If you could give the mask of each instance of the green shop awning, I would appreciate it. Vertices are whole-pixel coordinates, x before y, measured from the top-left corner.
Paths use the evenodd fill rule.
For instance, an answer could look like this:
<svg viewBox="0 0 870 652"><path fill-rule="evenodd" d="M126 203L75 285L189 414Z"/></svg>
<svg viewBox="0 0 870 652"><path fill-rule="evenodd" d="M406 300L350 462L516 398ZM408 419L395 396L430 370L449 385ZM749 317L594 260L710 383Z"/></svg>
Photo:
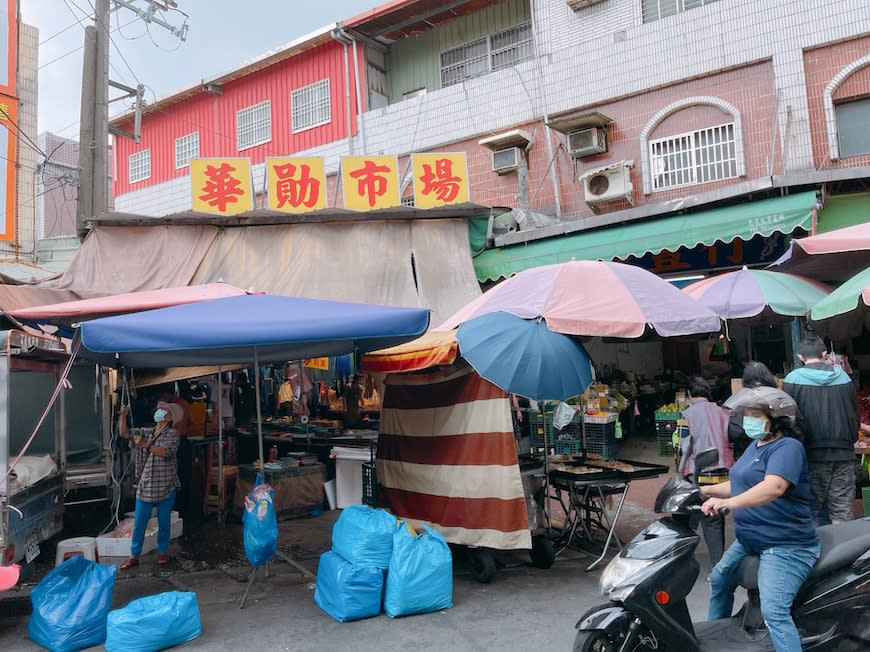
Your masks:
<svg viewBox="0 0 870 652"><path fill-rule="evenodd" d="M841 195L829 195L825 198L824 207L818 212L817 233L822 233L870 221L870 192L860 192Z"/></svg>
<svg viewBox="0 0 870 652"><path fill-rule="evenodd" d="M664 250L675 251L682 247L692 248L700 244L711 245L718 241L729 242L737 238L748 240L757 235L768 236L775 232L787 234L799 227L809 231L811 227L813 208L816 204L816 193L812 191L793 195L763 200L688 214L614 226L570 235L565 235L483 251L473 258L478 281L496 280L530 268L573 260L610 260L659 253Z"/></svg>

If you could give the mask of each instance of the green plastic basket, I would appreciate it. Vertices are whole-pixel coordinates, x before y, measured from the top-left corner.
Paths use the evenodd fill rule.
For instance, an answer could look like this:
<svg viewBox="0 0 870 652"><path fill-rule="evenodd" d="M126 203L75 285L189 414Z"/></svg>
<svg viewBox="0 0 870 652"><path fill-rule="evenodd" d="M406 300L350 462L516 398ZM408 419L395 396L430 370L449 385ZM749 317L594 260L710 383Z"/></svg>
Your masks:
<svg viewBox="0 0 870 652"><path fill-rule="evenodd" d="M862 487L862 497L864 516L870 516L870 487Z"/></svg>

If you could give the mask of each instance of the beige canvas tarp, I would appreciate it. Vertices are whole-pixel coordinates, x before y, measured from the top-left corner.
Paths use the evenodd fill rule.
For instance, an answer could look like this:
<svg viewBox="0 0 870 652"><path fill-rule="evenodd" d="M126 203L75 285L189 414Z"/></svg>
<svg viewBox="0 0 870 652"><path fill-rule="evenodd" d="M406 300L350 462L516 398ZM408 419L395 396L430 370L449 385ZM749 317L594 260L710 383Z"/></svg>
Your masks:
<svg viewBox="0 0 870 652"><path fill-rule="evenodd" d="M198 284L220 280L237 286L277 294L401 306L427 307L432 310L431 323L439 323L480 294L470 255L467 227L464 219L435 219L431 220L374 220L228 228L222 230L204 257L191 283Z"/></svg>
<svg viewBox="0 0 870 652"><path fill-rule="evenodd" d="M91 231L67 269L58 276L35 283L12 286L0 284L0 310L9 311L22 308L138 291L185 286L189 284L196 268L218 232L215 226L179 226L158 225L148 226L99 227Z"/></svg>

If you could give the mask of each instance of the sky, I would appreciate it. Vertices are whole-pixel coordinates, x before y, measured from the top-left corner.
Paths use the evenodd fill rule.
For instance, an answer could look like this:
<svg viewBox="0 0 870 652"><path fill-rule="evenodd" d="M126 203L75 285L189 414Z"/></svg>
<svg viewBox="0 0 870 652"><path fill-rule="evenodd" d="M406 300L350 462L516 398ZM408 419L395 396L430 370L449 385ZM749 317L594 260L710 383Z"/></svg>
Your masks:
<svg viewBox="0 0 870 652"><path fill-rule="evenodd" d="M186 41L182 42L163 27L153 24L147 25L127 8L115 8L111 17L110 79L132 87L140 83L146 86L145 99L150 102L192 85L201 80L238 68L250 59L326 26L382 4L384 0L176 0L177 9L156 14L171 25L181 26L187 13L189 28ZM39 103L38 132L49 131L68 138L78 139L84 27L93 23L92 0L20 0L22 21L39 29ZM110 104L110 116L123 112L131 104L125 100ZM145 0L125 0L143 10L148 7ZM109 99L121 95L120 91L111 89Z"/></svg>

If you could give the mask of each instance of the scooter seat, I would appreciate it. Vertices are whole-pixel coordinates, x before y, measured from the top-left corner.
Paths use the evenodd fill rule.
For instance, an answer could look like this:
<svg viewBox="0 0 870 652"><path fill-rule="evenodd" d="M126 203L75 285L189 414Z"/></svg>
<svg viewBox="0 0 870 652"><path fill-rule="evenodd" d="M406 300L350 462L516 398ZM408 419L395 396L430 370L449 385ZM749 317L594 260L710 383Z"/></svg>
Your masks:
<svg viewBox="0 0 870 652"><path fill-rule="evenodd" d="M853 562L870 548L870 518L862 518L835 525L828 525L820 527L816 530L821 546L821 554L812 571L807 581L812 582L822 578Z"/></svg>
<svg viewBox="0 0 870 652"><path fill-rule="evenodd" d="M814 582L831 574L854 561L870 548L870 518L863 518L844 523L819 527L816 531L820 541L821 554L806 582ZM758 555L747 555L740 564L738 585L750 590L758 588L757 579L759 560Z"/></svg>

